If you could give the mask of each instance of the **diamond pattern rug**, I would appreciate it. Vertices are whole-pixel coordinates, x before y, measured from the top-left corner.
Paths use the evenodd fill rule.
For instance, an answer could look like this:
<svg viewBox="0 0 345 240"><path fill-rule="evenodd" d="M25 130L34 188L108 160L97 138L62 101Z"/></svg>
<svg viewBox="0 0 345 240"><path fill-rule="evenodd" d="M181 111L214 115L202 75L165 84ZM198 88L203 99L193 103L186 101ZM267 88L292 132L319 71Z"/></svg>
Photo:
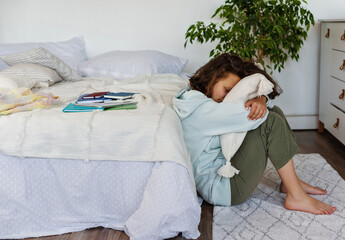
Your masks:
<svg viewBox="0 0 345 240"><path fill-rule="evenodd" d="M318 154L299 154L294 156L294 162L297 174L300 179L308 183L323 188L329 192L325 195L312 196L318 199L337 208L336 212L331 215L315 215L302 212L292 211L288 211L284 207L285 194L279 192L280 179L276 171L270 162L268 165L263 178L251 198L242 204L230 207L214 207L213 220L213 240L226 240L235 239L244 240L249 239L272 240L300 240L304 239L331 240L338 240L345 239L345 182L333 168Z"/></svg>

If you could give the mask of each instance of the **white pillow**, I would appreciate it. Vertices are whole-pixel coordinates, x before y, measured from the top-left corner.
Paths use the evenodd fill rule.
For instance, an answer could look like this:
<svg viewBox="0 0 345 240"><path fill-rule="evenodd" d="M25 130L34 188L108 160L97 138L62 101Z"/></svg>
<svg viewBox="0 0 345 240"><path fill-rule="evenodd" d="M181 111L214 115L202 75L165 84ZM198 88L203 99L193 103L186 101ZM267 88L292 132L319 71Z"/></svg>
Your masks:
<svg viewBox="0 0 345 240"><path fill-rule="evenodd" d="M114 77L118 79L123 79L135 77L144 74L166 74L164 73L180 74L187 63L187 60L157 51L151 50L146 50L142 51L115 51L104 53L78 65L78 71L80 75L90 77L98 77L103 76L110 77Z"/></svg>
<svg viewBox="0 0 345 240"><path fill-rule="evenodd" d="M25 76L37 82L36 87L47 87L52 85L57 82L61 81L62 79L55 71L51 69L37 64L29 63L20 63L22 64L17 64L10 67L0 72L2 73L19 76Z"/></svg>
<svg viewBox="0 0 345 240"><path fill-rule="evenodd" d="M43 48L38 48L10 55L4 56L0 56L0 59L10 66L22 63L32 63L41 65L50 68L54 70L65 80L76 80L80 79L79 75L70 67L60 59Z"/></svg>
<svg viewBox="0 0 345 240"><path fill-rule="evenodd" d="M40 42L18 43L0 43L0 56L8 55L40 47L42 47L46 49L53 54L62 60L71 67L75 70L77 69L77 65L81 62L85 61L87 59L85 49L85 42L84 38L80 36L81 37L75 37L67 41L59 42ZM0 61L0 71L6 67L3 62Z"/></svg>
<svg viewBox="0 0 345 240"><path fill-rule="evenodd" d="M9 74L1 72L0 73L0 88L10 89L14 89L22 87L28 88L30 89L34 87L36 83L36 81L32 79L31 80L28 76L24 76Z"/></svg>

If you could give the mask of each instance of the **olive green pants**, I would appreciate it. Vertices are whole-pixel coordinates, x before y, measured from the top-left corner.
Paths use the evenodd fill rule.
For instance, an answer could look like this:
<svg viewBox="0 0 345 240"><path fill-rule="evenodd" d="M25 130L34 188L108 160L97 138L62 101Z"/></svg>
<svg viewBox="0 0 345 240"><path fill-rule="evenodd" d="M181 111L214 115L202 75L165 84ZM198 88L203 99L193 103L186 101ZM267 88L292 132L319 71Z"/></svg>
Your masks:
<svg viewBox="0 0 345 240"><path fill-rule="evenodd" d="M231 189L231 205L235 205L243 202L249 198L258 185L263 175L266 168L268 157L277 170L284 166L298 151L298 147L295 141L293 133L281 109L275 106L274 108L270 109L266 121L260 125L257 129L248 132L241 146L234 156L231 160L232 165L241 172L230 179Z"/></svg>

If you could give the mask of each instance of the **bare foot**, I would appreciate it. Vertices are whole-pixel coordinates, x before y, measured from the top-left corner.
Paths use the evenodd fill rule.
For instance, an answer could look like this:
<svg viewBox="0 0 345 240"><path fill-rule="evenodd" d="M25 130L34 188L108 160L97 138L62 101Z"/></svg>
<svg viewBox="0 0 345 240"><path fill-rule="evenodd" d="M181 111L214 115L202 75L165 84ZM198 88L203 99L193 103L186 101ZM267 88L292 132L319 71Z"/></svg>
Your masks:
<svg viewBox="0 0 345 240"><path fill-rule="evenodd" d="M318 195L324 195L328 192L327 191L322 189L318 187L312 186L300 180L300 183L304 191L309 194ZM288 193L287 192L285 185L282 183L281 182L280 188L280 192L284 193Z"/></svg>
<svg viewBox="0 0 345 240"><path fill-rule="evenodd" d="M285 203L284 205L286 209L296 211L300 211L315 214L325 215L329 215L333 213L336 209L336 207L331 206L320 201L312 197L305 193L301 194L298 194L300 195L294 197L288 194L286 198Z"/></svg>

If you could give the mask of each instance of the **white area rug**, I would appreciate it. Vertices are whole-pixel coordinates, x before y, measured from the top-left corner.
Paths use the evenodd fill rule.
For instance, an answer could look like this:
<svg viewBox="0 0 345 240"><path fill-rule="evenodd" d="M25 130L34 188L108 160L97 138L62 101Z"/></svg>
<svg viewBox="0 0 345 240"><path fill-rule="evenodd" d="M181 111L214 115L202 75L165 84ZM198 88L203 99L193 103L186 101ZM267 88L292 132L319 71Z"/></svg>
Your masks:
<svg viewBox="0 0 345 240"><path fill-rule="evenodd" d="M214 207L213 219L213 240L221 240L238 239L243 240L250 239L299 240L303 239L334 240L345 239L345 182L333 168L318 154L297 154L294 159L297 174L300 179L312 185L318 186L329 191L326 195L314 197L326 203L337 207L337 211L331 215L316 215L300 212L289 211L284 208L285 195L279 192L280 179L276 171L270 162L268 165L263 178L258 187L250 198L242 204L230 207Z"/></svg>

